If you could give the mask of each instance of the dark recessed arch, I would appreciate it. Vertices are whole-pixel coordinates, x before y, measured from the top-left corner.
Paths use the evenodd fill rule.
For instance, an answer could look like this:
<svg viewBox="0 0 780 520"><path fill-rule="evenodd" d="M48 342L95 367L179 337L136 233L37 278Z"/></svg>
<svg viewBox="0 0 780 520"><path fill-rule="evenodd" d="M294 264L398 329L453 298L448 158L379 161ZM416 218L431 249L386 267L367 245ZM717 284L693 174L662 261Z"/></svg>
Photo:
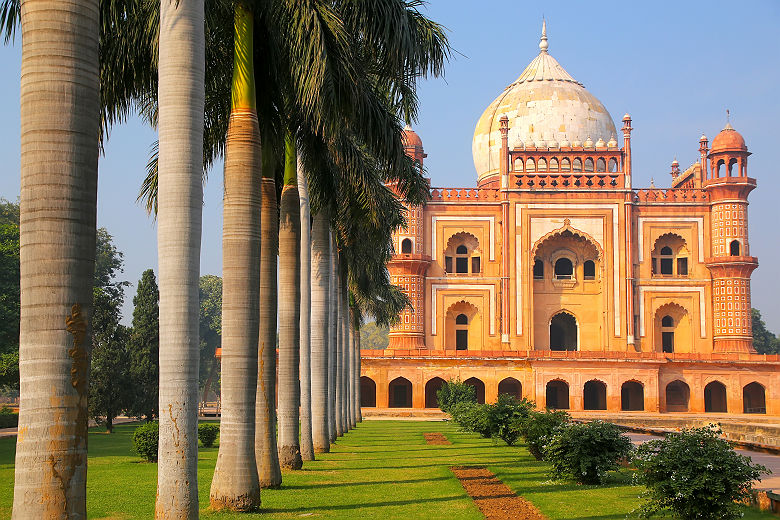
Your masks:
<svg viewBox="0 0 780 520"><path fill-rule="evenodd" d="M727 397L726 386L722 383L718 381L713 381L705 386L704 390L705 412L723 413L727 413Z"/></svg>
<svg viewBox="0 0 780 520"><path fill-rule="evenodd" d="M505 394L510 395L518 399L522 399L522 385L516 378L509 377L500 381L498 385L498 394Z"/></svg>
<svg viewBox="0 0 780 520"><path fill-rule="evenodd" d="M583 394L583 404L585 410L607 410L607 405L606 398L607 388L605 383L599 380L591 380L584 383Z"/></svg>
<svg viewBox="0 0 780 520"><path fill-rule="evenodd" d="M751 382L743 388L743 413L766 414L766 409L765 390L764 386L756 382Z"/></svg>
<svg viewBox="0 0 780 520"><path fill-rule="evenodd" d="M562 380L554 380L547 383L546 388L546 407L550 409L569 409L569 387L568 383Z"/></svg>
<svg viewBox="0 0 780 520"><path fill-rule="evenodd" d="M404 408L412 406L412 385L410 381L403 377L397 377L389 383L389 407L394 408Z"/></svg>
<svg viewBox="0 0 780 520"><path fill-rule="evenodd" d="M369 376L360 376L360 401L361 407L376 407L376 383Z"/></svg>
<svg viewBox="0 0 780 520"><path fill-rule="evenodd" d="M666 387L665 393L666 395L666 412L687 412L689 407L690 391L689 387L684 381L676 380L669 383Z"/></svg>
<svg viewBox="0 0 780 520"><path fill-rule="evenodd" d="M465 380L464 383L465 384L472 386L475 388L477 403L481 404L485 404L485 387L484 383L479 379L475 377L470 378Z"/></svg>
<svg viewBox="0 0 780 520"><path fill-rule="evenodd" d="M437 393L445 383L443 379L439 377L434 377L427 382L425 386L425 408L439 408Z"/></svg>
<svg viewBox="0 0 780 520"><path fill-rule="evenodd" d="M642 384L636 381L625 381L621 387L621 410L626 411L640 411L644 410L644 388Z"/></svg>

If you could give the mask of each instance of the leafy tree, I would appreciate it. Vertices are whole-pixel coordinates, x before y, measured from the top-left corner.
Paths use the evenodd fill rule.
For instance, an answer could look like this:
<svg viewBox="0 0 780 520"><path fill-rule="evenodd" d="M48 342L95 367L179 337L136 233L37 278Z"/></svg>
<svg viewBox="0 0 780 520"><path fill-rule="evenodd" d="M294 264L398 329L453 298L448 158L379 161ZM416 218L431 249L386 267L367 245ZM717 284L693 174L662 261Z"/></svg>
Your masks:
<svg viewBox="0 0 780 520"><path fill-rule="evenodd" d="M465 384L458 379L451 379L443 384L441 388L437 391L437 399L441 410L449 413L452 407L461 402L476 403L476 390L474 386Z"/></svg>
<svg viewBox="0 0 780 520"><path fill-rule="evenodd" d="M153 269L147 269L138 284L137 293L133 300L134 306L129 356L130 360L130 377L134 391L132 402L129 410L133 415L144 418L148 421L157 416L158 406L158 376L159 372L158 363L159 341L159 292Z"/></svg>
<svg viewBox="0 0 780 520"><path fill-rule="evenodd" d="M110 235L105 228L98 228L97 233L95 275L93 293L93 300L91 369L89 393L89 414L99 424L105 424L108 433L113 430L113 419L129 406L131 399L128 368L128 346L129 330L120 324L121 316L121 307L124 301L124 289L129 282L116 280L118 274L123 271L123 253L116 248Z"/></svg>
<svg viewBox="0 0 780 520"><path fill-rule="evenodd" d="M202 398L205 402L211 390L219 395L218 380L218 374L220 366L219 360L215 357L216 348L220 347L221 343L222 290L222 279L215 275L205 275L200 277L199 285L200 303L200 320L199 324L200 336L200 385L203 390Z"/></svg>
<svg viewBox="0 0 780 520"><path fill-rule="evenodd" d="M360 340L361 348L370 349L386 349L389 343L389 328L384 326L378 326L375 321L363 323L360 328Z"/></svg>
<svg viewBox="0 0 780 520"><path fill-rule="evenodd" d="M19 355L20 291L19 250L19 204L0 198L0 314L5 318L0 325L0 388L8 388L15 392L19 390L19 371L18 367Z"/></svg>
<svg viewBox="0 0 780 520"><path fill-rule="evenodd" d="M752 308L752 315L753 346L759 354L780 354L780 339L773 333L767 330L765 322L764 322L758 309Z"/></svg>

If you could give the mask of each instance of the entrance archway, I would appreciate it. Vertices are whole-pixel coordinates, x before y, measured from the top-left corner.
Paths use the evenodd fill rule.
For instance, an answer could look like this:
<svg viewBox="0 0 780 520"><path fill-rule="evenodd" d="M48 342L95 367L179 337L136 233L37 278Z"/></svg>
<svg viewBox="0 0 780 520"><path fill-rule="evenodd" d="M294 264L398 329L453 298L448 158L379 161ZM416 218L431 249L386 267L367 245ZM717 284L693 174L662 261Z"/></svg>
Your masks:
<svg viewBox="0 0 780 520"><path fill-rule="evenodd" d="M477 378L473 377L464 381L464 385L465 384L475 387L476 398L478 404L485 404L485 386L483 382Z"/></svg>
<svg viewBox="0 0 780 520"><path fill-rule="evenodd" d="M634 381L626 381L621 388L621 411L644 411L644 403L643 386L641 383Z"/></svg>
<svg viewBox="0 0 780 520"><path fill-rule="evenodd" d="M752 382L743 388L743 412L745 413L766 414L765 388L762 385L756 382Z"/></svg>
<svg viewBox="0 0 780 520"><path fill-rule="evenodd" d="M606 401L606 384L598 380L592 380L585 383L583 391L583 402L585 410L606 410L607 406Z"/></svg>
<svg viewBox="0 0 780 520"><path fill-rule="evenodd" d="M574 316L566 312L560 312L551 318L550 325L550 350L557 351L576 351L578 348L578 337L577 322Z"/></svg>
<svg viewBox="0 0 780 520"><path fill-rule="evenodd" d="M399 377L390 382L389 387L389 407L401 408L412 407L412 386L411 382L403 377Z"/></svg>
<svg viewBox="0 0 780 520"><path fill-rule="evenodd" d="M427 382L425 386L425 408L438 408L439 406L437 394L438 390L446 383L443 379L438 377L434 377Z"/></svg>
<svg viewBox="0 0 780 520"><path fill-rule="evenodd" d="M569 386L565 381L559 380L555 380L547 383L546 390L546 407L550 409L569 409Z"/></svg>
<svg viewBox="0 0 780 520"><path fill-rule="evenodd" d="M727 413L727 404L726 389L725 385L717 381L713 381L706 385L704 390L705 412L723 413Z"/></svg>
<svg viewBox="0 0 780 520"><path fill-rule="evenodd" d="M679 380L675 380L667 385L666 390L666 412L687 412L689 406L690 390L687 384Z"/></svg>
<svg viewBox="0 0 780 520"><path fill-rule="evenodd" d="M522 386L520 382L514 378L508 377L499 382L498 389L498 394L505 394L510 395L518 399L522 399Z"/></svg>
<svg viewBox="0 0 780 520"><path fill-rule="evenodd" d="M376 407L376 384L372 379L366 376L360 376L360 397L361 407Z"/></svg>

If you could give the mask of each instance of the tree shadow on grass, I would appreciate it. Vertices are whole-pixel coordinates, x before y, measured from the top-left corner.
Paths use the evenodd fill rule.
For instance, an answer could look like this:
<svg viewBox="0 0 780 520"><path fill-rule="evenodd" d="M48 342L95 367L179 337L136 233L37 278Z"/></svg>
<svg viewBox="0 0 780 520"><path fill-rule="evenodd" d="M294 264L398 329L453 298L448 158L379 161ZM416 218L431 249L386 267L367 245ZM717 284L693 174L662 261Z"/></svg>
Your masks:
<svg viewBox="0 0 780 520"><path fill-rule="evenodd" d="M367 509L399 506L414 505L418 505L430 503L438 503L467 500L469 498L462 495L449 496L432 498L419 498L407 500L388 501L380 502L371 502L350 504L334 505L328 505L326 509L330 511L341 510L346 510ZM320 511L326 508L320 506L313 507L275 508L262 509L261 513L296 513Z"/></svg>
<svg viewBox="0 0 780 520"><path fill-rule="evenodd" d="M363 486L397 484L410 484L428 482L446 481L453 480L455 477L438 477L434 478L425 478L417 479L397 480L375 481L343 482L337 483L315 483L303 485L292 485L288 486L283 484L282 489L306 489L323 488Z"/></svg>

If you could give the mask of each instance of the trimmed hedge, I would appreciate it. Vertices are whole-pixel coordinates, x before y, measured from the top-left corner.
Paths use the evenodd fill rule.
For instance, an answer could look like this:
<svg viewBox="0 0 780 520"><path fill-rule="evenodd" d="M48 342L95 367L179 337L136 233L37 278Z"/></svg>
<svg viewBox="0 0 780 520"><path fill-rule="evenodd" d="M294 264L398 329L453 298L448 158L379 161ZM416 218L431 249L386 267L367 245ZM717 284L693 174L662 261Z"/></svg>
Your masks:
<svg viewBox="0 0 780 520"><path fill-rule="evenodd" d="M204 447L212 447L219 434L220 428L219 424L211 423L199 423L198 428L198 437L200 441Z"/></svg>
<svg viewBox="0 0 780 520"><path fill-rule="evenodd" d="M150 462L156 462L158 457L159 425L157 422L148 422L136 428L132 437L134 449L141 457Z"/></svg>

